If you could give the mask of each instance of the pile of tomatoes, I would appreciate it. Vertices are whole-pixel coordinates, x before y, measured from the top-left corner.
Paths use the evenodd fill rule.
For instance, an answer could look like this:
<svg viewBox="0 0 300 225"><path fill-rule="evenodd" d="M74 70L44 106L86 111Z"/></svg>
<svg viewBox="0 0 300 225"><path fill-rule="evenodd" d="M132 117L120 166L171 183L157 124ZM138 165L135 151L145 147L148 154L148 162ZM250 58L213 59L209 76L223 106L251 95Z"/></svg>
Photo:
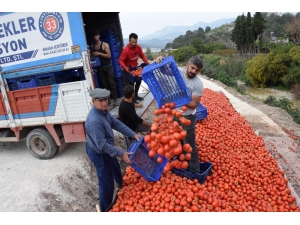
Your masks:
<svg viewBox="0 0 300 225"><path fill-rule="evenodd" d="M295 199L287 185L288 179L284 177L284 172L266 149L262 138L256 135L246 120L236 112L224 94L215 92L205 88L201 102L208 110L208 115L206 119L196 122L196 141L199 155L201 162L212 162L213 166L211 176L207 177L205 182L201 186L197 181L178 176L166 169L158 182L148 182L130 167L126 168L124 179L124 186L118 193L118 199L110 211L117 212L130 211L151 212L155 211L166 212L203 212L235 212L259 211L272 212L285 212L300 211ZM166 106L153 113L162 117L155 121L156 125L151 132L155 132L155 137L166 135L166 133L179 132L180 128L169 119L171 115L180 117L180 113L171 109L171 113L165 113ZM153 149L155 145L154 141L161 144L153 135L148 145ZM168 151L164 151L165 157L169 158ZM182 162L180 168L184 168ZM160 133L165 130L165 134ZM173 154L178 153L173 150ZM171 129L171 132L167 128Z"/></svg>
<svg viewBox="0 0 300 225"><path fill-rule="evenodd" d="M132 69L131 73L134 77L135 76L141 77L142 75L142 67L137 68L139 69L133 70Z"/></svg>
<svg viewBox="0 0 300 225"><path fill-rule="evenodd" d="M180 111L175 109L175 104L173 102L163 105L161 108L154 111L155 119L154 117L154 122L151 127L151 133L144 137L144 141L146 142L149 149L149 156L153 158L157 153L162 156L169 160L175 156L179 156L170 162L168 162L164 169L164 172L168 172L174 167L179 169L188 167L188 161L191 157L192 148L189 143L181 144L181 141L186 137L187 133L178 122L173 120L174 117L177 117L181 123L181 124L190 125L191 121L186 119L182 116ZM183 111L187 110L187 106L182 106L181 110ZM156 160L161 163L163 161L161 157Z"/></svg>

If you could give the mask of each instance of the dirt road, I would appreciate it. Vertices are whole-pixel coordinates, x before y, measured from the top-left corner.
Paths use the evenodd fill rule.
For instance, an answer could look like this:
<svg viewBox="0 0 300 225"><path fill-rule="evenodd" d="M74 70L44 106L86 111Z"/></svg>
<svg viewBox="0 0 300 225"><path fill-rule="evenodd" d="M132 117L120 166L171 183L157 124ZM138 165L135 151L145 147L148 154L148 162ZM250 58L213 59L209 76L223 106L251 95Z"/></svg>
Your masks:
<svg viewBox="0 0 300 225"><path fill-rule="evenodd" d="M92 212L96 211L95 205L98 203L98 191L97 180L94 168L90 162L85 152L85 143L70 144L68 148L50 160L38 160L28 153L26 149L25 141L11 144L7 147L1 147L0 156L0 212L34 212L38 211L65 212L71 212L75 211L84 212ZM300 136L300 126L293 122L291 117L283 110L269 106L254 100L249 96L244 96L216 81L210 82L205 76L201 76L204 82L204 86L216 91L222 91L228 98L238 113L245 117L257 134L263 136L266 146L286 173L293 190L300 196L300 173L299 164L300 157L299 138L295 140L285 131L294 131L294 136ZM148 111L142 117L148 120L153 120L153 111L156 107L155 100L150 106ZM115 132L116 137L115 144L121 148L125 149L125 143L120 134Z"/></svg>

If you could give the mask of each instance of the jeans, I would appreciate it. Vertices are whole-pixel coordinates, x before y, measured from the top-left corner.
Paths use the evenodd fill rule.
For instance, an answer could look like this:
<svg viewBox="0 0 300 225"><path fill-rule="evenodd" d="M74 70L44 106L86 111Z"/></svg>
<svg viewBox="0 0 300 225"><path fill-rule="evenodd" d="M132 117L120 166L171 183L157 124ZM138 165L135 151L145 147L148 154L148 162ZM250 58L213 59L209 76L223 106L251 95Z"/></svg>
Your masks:
<svg viewBox="0 0 300 225"><path fill-rule="evenodd" d="M188 143L191 145L192 149L191 158L188 163L189 165L187 169L188 170L199 173L200 171L200 167L198 151L196 145L196 137L195 133L196 121L196 114L194 115L185 115L184 118L191 120L191 125L188 126L180 123L179 119L176 117L174 117L174 120L178 121L179 123L187 133L186 137L184 138L182 142L183 144Z"/></svg>
<svg viewBox="0 0 300 225"><path fill-rule="evenodd" d="M111 91L111 93L113 100L117 100L116 83L114 79L114 74L112 66L103 67L99 66L97 70L98 80L100 80L104 88Z"/></svg>
<svg viewBox="0 0 300 225"><path fill-rule="evenodd" d="M98 179L99 197L99 203L101 211L101 212L105 212L113 201L114 185L114 179L117 184L122 184L122 178L121 169L118 161L116 157L111 157L110 155L106 154L100 154L95 151L90 149L87 146L86 149L87 154L91 161L94 165L96 169Z"/></svg>

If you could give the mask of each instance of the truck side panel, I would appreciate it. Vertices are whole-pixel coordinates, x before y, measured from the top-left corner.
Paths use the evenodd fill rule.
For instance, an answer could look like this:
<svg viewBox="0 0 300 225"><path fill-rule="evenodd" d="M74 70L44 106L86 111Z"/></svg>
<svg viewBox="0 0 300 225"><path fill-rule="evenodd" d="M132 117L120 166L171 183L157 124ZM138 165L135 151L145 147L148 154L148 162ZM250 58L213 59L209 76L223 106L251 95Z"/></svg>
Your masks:
<svg viewBox="0 0 300 225"><path fill-rule="evenodd" d="M8 72L6 78L25 76L34 73L38 73L39 67L44 66L44 68L40 68L42 71L47 72L45 66L45 65L49 65L49 70L53 70L53 64L62 64L63 62L82 58L81 57L81 53L87 49L87 47L83 25L82 16L81 12L60 12L20 12L16 13L0 13L1 23L4 26L8 29L1 29L1 41L3 44L0 49L0 65L4 74ZM33 67L37 67L37 71L29 69ZM19 71L14 73L13 71Z"/></svg>

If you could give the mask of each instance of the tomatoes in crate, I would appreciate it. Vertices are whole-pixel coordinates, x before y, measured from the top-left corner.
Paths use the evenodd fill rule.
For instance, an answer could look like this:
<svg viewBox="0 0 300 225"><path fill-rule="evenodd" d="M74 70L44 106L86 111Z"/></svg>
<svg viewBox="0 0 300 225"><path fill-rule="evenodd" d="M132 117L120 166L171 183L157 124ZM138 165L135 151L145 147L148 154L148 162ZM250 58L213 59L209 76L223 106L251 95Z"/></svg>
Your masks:
<svg viewBox="0 0 300 225"><path fill-rule="evenodd" d="M142 73L142 67L139 67L138 69L130 71L132 72L130 73L134 76L136 76L141 77Z"/></svg>

